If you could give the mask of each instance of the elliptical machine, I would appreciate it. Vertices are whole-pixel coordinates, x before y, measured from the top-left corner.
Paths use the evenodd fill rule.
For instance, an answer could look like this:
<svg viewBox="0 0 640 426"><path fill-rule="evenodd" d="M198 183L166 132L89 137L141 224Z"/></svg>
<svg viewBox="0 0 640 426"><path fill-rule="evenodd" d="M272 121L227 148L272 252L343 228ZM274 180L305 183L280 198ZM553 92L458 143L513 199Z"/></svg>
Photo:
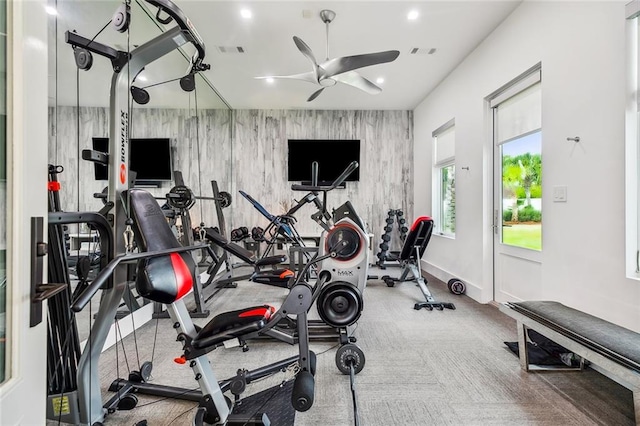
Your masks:
<svg viewBox="0 0 640 426"><path fill-rule="evenodd" d="M336 254L324 259L318 264L318 277L314 291L314 300L322 323L309 323L310 331L315 326L323 325L336 328L341 346L336 353L336 365L343 374L350 374L349 364L355 362L355 374L363 370L365 359L364 354L355 343L356 339L353 335L354 327L364 308L363 294L366 287L369 261L369 241L365 225L349 201L333 210L331 215L327 210L327 193L340 185L359 165L354 160L330 186L318 185L318 162L312 163L312 185L292 185L292 190L309 192L305 199L315 204L319 210L310 217L324 229L320 237L319 258L334 250ZM335 250L335 246L341 246L341 250ZM317 196L322 193L322 202Z"/></svg>

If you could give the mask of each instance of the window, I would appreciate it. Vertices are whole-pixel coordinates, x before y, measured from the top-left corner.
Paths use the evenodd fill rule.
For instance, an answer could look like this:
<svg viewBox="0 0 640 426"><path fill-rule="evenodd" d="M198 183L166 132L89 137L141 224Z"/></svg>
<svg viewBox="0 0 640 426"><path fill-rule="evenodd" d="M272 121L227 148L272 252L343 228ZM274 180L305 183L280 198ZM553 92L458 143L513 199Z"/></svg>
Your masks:
<svg viewBox="0 0 640 426"><path fill-rule="evenodd" d="M494 141L496 148L496 167L497 179L495 188L497 205L495 207L496 223L499 227L500 242L505 245L540 251L542 247L542 171L541 75L540 69L536 69L513 84L491 100L490 104L493 109L494 127Z"/></svg>
<svg viewBox="0 0 640 426"><path fill-rule="evenodd" d="M455 121L452 119L437 129L432 133L434 144L434 169L433 188L434 200L433 211L435 226L435 232L441 235L455 236L456 220L455 175Z"/></svg>
<svg viewBox="0 0 640 426"><path fill-rule="evenodd" d="M626 277L640 279L640 160L638 156L640 152L640 98L638 91L640 81L639 66L640 51L639 30L640 0L636 0L626 5L627 19L627 91L628 91L625 122L625 156L626 160L625 169L625 191L626 205L625 209L626 223Z"/></svg>

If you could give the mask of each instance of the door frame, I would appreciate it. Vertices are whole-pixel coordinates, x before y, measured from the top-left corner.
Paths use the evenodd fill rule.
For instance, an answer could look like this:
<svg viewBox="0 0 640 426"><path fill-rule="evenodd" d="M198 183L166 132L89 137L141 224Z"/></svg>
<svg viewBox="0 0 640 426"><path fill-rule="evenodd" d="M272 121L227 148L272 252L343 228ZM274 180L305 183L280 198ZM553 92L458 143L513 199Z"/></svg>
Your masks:
<svg viewBox="0 0 640 426"><path fill-rule="evenodd" d="M46 318L38 326L30 327L29 318L31 304L30 285L30 218L34 216L43 217L46 228L47 208L47 93L48 77L47 48L47 17L44 0L7 1L7 161L9 165L7 172L7 264L9 269L7 292L7 359L9 363L8 380L0 386L0 406L6 407L0 413L0 424L44 424L46 401Z"/></svg>
<svg viewBox="0 0 640 426"><path fill-rule="evenodd" d="M484 98L484 119L485 127L483 154L483 213L483 271L482 275L484 284L481 293L480 302L497 305L495 296L496 290L496 268L495 264L496 238L494 232L494 212L496 203L497 191L495 183L496 179L496 162L494 118L494 110L491 104L495 99L504 94L518 83L525 81L537 71L540 75L540 83L542 79L542 63L539 62L528 69ZM543 254L540 252L540 261ZM497 219L501 222L501 217Z"/></svg>

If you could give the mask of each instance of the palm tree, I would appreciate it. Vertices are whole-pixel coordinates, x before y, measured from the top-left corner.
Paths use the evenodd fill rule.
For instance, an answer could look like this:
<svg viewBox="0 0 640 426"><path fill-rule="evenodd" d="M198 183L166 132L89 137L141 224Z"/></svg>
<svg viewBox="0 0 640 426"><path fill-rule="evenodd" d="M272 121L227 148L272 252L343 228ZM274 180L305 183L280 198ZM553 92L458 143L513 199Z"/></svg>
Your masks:
<svg viewBox="0 0 640 426"><path fill-rule="evenodd" d="M516 157L518 161L518 165L520 169L520 181L525 191L526 201L526 205L531 206L531 187L535 184L540 184L541 172L541 155L539 154L532 155L531 153L526 153Z"/></svg>
<svg viewBox="0 0 640 426"><path fill-rule="evenodd" d="M518 221L517 188L521 186L521 181L522 171L518 163L510 156L503 156L503 169L502 173L503 189L503 198L512 199L512 217L511 221L516 222Z"/></svg>

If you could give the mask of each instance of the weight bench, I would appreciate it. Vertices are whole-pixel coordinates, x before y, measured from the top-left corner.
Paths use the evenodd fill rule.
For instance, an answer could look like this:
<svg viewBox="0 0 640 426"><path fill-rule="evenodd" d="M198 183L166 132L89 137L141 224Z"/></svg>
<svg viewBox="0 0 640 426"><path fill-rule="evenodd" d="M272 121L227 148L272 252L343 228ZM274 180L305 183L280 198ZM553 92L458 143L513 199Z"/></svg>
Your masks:
<svg viewBox="0 0 640 426"><path fill-rule="evenodd" d="M636 425L640 425L640 334L625 328L553 301L527 301L525 302L511 302L500 304L500 311L517 320L518 342L519 348L526 348L527 329L534 330L581 357L580 369L584 369L584 361L588 360L596 370L631 390L633 396ZM527 351L519 349L520 367L526 371L547 370L554 368L535 366L529 363Z"/></svg>
<svg viewBox="0 0 640 426"><path fill-rule="evenodd" d="M414 309L419 310L423 308L430 310L434 310L455 309L455 304L446 302L437 302L428 289L426 280L421 275L419 263L430 240L434 226L433 221L429 216L423 216L416 219L411 227L398 257L400 263L402 268L402 274L400 278L393 278L387 275L383 276L382 279L389 287L393 287L397 282L416 281L426 300L425 302L415 303Z"/></svg>
<svg viewBox="0 0 640 426"><path fill-rule="evenodd" d="M254 273L239 277L231 277L217 282L218 286L223 282L232 282L246 279L255 282L285 288L289 288L289 280L295 275L290 269L276 269L262 270L261 267L278 265L286 261L287 257L283 255L273 256L258 258L250 251L237 244L230 242L222 235L212 228L204 228L206 239L231 254L237 257L249 265L254 266ZM205 284L205 287L212 283L222 263L222 261L211 264L207 271L209 278Z"/></svg>

